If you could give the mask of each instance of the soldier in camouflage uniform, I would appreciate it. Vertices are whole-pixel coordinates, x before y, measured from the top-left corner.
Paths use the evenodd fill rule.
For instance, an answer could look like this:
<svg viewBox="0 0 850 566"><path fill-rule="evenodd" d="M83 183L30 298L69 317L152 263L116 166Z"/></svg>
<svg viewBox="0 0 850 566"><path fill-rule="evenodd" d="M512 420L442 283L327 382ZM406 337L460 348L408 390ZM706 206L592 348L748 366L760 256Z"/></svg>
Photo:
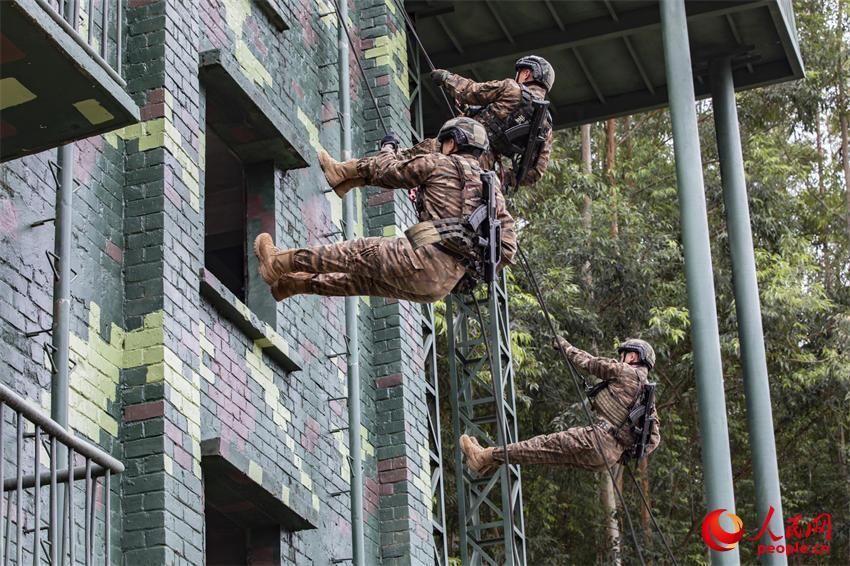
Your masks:
<svg viewBox="0 0 850 566"><path fill-rule="evenodd" d="M514 188L515 181L509 160L503 160L502 156L508 156L510 145L504 137L504 132L512 125L530 120L532 111L531 99L544 99L554 84L555 74L551 65L542 57L531 55L518 59L516 66L516 78L479 83L439 68L430 75L460 106L475 108L475 113L469 115L484 125L487 130L491 148L482 155L482 166L486 169L494 169L497 162L501 166L503 184ZM547 116L543 124L545 140L533 165L529 168L521 184L525 186L534 184L542 177L548 165L553 139L551 116ZM426 139L410 149L402 150L402 155L406 157L421 153L437 151L434 139Z"/></svg>
<svg viewBox="0 0 850 566"><path fill-rule="evenodd" d="M259 271L278 301L297 294L314 294L332 296L371 295L425 303L438 300L449 294L465 274L472 258L480 254L480 249L466 249L446 240L416 246L406 237L391 238L381 237L359 238L334 244L284 250L276 249L269 234L260 234L255 241L255 252L260 261ZM356 186L373 185L392 190L418 187L421 198L418 208L419 219L424 222L446 219L463 219L482 203L482 169L477 159L487 146L486 132L480 124L467 117L448 121L440 131L441 151L400 160L392 148L386 146L374 157L337 163L325 152L320 152L319 159L329 184L340 197ZM502 224L502 260L510 262L516 249L514 222L505 207L504 200L496 184L497 215Z"/></svg>
<svg viewBox="0 0 850 566"><path fill-rule="evenodd" d="M630 426L629 412L640 398L648 373L654 366L655 354L651 346L643 340L632 339L625 342L619 348L620 360L596 357L573 346L563 338L558 338L556 342L574 365L587 371L608 384L592 397L592 406L597 420L593 426L574 427L562 432L539 436L506 446L508 459L512 464L539 464L564 465L595 471L603 470L621 460L623 456L635 443ZM463 435L460 440L469 469L481 474L490 473L506 461L505 452L501 447L483 448L474 437ZM659 423L653 406L654 419L645 453L649 455L660 443Z"/></svg>

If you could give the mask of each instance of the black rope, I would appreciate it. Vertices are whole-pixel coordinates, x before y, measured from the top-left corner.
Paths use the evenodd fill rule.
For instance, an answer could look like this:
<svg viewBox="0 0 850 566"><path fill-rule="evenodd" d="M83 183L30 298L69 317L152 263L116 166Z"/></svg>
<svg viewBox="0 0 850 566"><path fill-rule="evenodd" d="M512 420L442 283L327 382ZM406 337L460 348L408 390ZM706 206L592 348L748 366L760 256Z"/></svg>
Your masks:
<svg viewBox="0 0 850 566"><path fill-rule="evenodd" d="M430 70L433 71L436 69L420 38L419 37L414 24L410 18L403 5L403 0L394 0L396 5L402 14L405 21L410 32L413 36L418 44L420 53L423 55ZM455 118L456 114L454 107L449 100L444 90L441 85L440 92L449 109L450 114ZM421 81L421 77L416 78Z"/></svg>
<svg viewBox="0 0 850 566"><path fill-rule="evenodd" d="M369 78L366 74L359 57L359 51L355 45L346 23L340 18L339 0L333 0L339 24L343 29L348 39L349 44L352 50L355 54L355 59L374 106L378 118L386 136L389 132L383 117L380 112L379 105L369 82ZM347 85L339 85L339 89L347 88Z"/></svg>
<svg viewBox="0 0 850 566"><path fill-rule="evenodd" d="M636 489L639 494L644 506L647 510L650 518L665 548L671 559L674 566L678 566L678 564L666 538L657 521L647 500L634 475L633 471L629 466L624 464L625 467Z"/></svg>
<svg viewBox="0 0 850 566"><path fill-rule="evenodd" d="M516 535L514 521L513 490L512 492L510 462L507 448L508 440L508 432L506 423L501 411L497 408L496 413L497 426L500 428L502 439L501 445L505 460L504 464L506 468L506 477L508 494L509 508L507 511L509 518L510 535L513 542L512 547L516 553ZM475 305L478 320L481 328L482 336L489 362L493 395L496 402L503 399L502 391L497 391L494 368L495 364L495 359L492 355L489 338L481 312L478 300L473 291L469 293ZM488 292L493 292L494 283L490 282ZM498 316L497 312L490 312L491 317Z"/></svg>
<svg viewBox="0 0 850 566"><path fill-rule="evenodd" d="M561 347L556 342L556 348L567 366L589 424L593 432L596 443L596 448L603 460L605 459L601 449L601 442L597 428L594 424L592 415L585 400L584 392L579 384L579 380L586 384L583 376L578 372ZM522 249L518 247L517 250L524 267L527 276L531 284L537 300L543 311L553 339L558 338L549 312L536 279L531 269L528 261ZM640 563L645 566L645 562L635 530L631 516L622 493L617 483L612 467L606 464L605 467L610 477L613 488L621 504Z"/></svg>

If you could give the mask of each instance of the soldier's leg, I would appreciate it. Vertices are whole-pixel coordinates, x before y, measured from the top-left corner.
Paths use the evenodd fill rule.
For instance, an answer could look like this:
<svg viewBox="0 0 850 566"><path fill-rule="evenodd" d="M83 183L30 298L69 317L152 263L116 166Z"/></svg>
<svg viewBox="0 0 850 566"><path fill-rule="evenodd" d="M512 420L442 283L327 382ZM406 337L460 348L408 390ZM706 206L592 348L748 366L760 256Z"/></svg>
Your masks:
<svg viewBox="0 0 850 566"><path fill-rule="evenodd" d="M506 446L509 462L519 464L534 464L565 465L588 470L603 470L617 461L622 454L623 449L611 435L597 428L594 434L593 427L575 427L562 432L539 436ZM505 463L505 451L500 447L496 447L493 452L493 458L496 462Z"/></svg>
<svg viewBox="0 0 850 566"><path fill-rule="evenodd" d="M386 281L374 279L353 274L338 273L326 274L309 274L297 273L282 277L272 288L272 293L275 299L279 301L298 294L311 294L327 296L374 296L399 299L422 303L430 302L434 300L431 296L418 293L407 288L396 286Z"/></svg>
<svg viewBox="0 0 850 566"><path fill-rule="evenodd" d="M307 249L307 253L301 254L302 250L296 250L292 265L305 273L293 273L282 276L272 288L272 293L277 301L296 294L308 293L331 296L346 296L359 295L387 297L418 302L431 302L441 299L450 292L465 273L465 269L459 261L438 250L427 247L415 253L405 239L370 238ZM373 249L373 243L377 244L377 249Z"/></svg>

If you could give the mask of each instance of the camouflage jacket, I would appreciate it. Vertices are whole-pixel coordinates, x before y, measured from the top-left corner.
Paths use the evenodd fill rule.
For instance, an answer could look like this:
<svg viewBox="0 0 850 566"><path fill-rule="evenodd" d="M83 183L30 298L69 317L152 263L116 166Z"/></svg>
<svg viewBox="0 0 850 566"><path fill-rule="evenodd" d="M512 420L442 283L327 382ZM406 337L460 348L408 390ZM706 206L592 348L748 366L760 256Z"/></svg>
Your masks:
<svg viewBox="0 0 850 566"><path fill-rule="evenodd" d="M642 387L647 381L648 370L642 366L633 366L608 358L597 357L571 345L565 339L559 339L559 345L573 364L577 367L585 370L600 379L610 384L600 391L591 401L594 412L597 416L604 419L616 427L620 427L628 421L629 412L637 400ZM652 415L655 420L646 449L647 454L653 451L660 443L660 422L657 415L657 411L654 407Z"/></svg>
<svg viewBox="0 0 850 566"><path fill-rule="evenodd" d="M389 148L379 152L376 156L360 159L357 164L358 174L366 180L368 184L389 189L406 189L417 188L424 190L420 221L462 217L465 211L471 211L482 203L480 194L475 194L472 202L462 202L462 182L457 165L460 165L468 177L480 174L480 166L474 157L467 155L455 155L449 156L438 153L423 153L407 159L401 159ZM496 192L497 204L497 216L501 222L502 232L502 253L504 261L511 263L517 248L513 219L506 209L504 198L498 185Z"/></svg>
<svg viewBox="0 0 850 566"><path fill-rule="evenodd" d="M449 74L444 84L448 93L459 103L463 105L473 105L488 106L491 111L500 118L506 118L520 105L522 98L522 90L520 84L512 79L479 83L455 74ZM550 157L554 134L550 131L534 167L529 169L523 181L523 185L532 185L538 181L546 171ZM544 88L536 84L528 84L527 87L536 97L545 98L546 93ZM505 172L510 176L510 168L503 163ZM487 162L481 161L485 168L492 168ZM509 177L511 185L513 180Z"/></svg>

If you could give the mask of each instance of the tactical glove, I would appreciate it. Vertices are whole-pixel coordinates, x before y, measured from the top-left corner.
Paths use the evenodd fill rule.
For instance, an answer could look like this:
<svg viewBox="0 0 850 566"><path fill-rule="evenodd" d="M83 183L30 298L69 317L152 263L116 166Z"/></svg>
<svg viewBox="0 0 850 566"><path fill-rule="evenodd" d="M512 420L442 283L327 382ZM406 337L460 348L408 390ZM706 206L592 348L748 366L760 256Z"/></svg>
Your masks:
<svg viewBox="0 0 850 566"><path fill-rule="evenodd" d="M436 69L430 73L431 79L439 85L443 85L451 73L449 71L441 69Z"/></svg>
<svg viewBox="0 0 850 566"><path fill-rule="evenodd" d="M381 150L382 149L389 144L395 152L399 149L401 143L400 139L394 132L390 131L382 138L379 145Z"/></svg>

